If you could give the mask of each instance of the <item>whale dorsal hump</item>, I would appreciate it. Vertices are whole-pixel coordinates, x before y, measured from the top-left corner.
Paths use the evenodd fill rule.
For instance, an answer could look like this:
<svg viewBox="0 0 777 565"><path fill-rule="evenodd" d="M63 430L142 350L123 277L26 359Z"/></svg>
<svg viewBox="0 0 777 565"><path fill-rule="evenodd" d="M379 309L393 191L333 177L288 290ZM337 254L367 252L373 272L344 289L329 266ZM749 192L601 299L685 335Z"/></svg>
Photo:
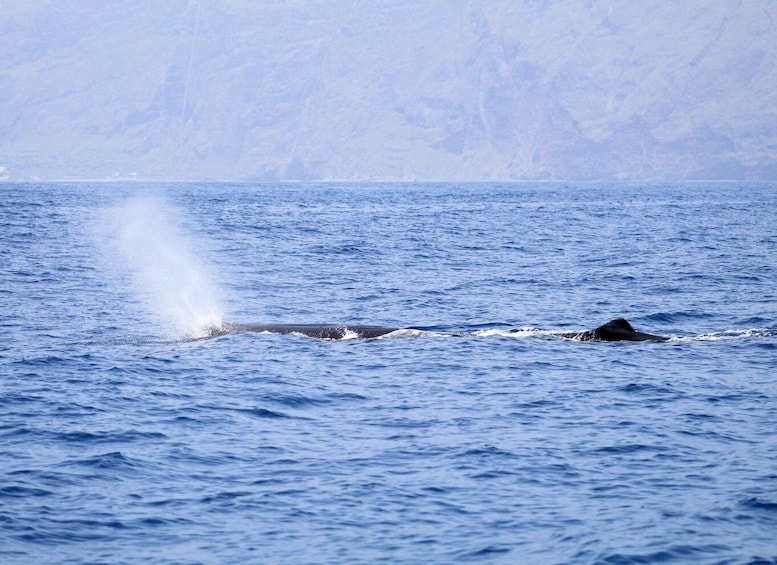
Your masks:
<svg viewBox="0 0 777 565"><path fill-rule="evenodd" d="M612 331L616 331L637 332L625 318L618 318L614 319L600 327L600 329L606 329Z"/></svg>

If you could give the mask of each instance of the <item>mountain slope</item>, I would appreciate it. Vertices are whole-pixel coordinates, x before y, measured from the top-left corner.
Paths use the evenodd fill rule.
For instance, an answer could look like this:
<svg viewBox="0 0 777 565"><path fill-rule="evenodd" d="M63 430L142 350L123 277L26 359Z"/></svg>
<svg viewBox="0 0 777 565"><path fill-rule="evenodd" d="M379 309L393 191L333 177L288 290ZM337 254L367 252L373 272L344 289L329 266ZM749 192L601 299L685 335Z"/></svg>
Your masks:
<svg viewBox="0 0 777 565"><path fill-rule="evenodd" d="M256 3L247 0L102 3L97 6L80 0L34 1L17 6L0 5L0 63L0 164L11 178L109 177L255 179L633 179L732 178L777 179L777 27L775 2L718 0L694 4L665 0L615 3L593 0L547 2L475 1L382 1Z"/></svg>

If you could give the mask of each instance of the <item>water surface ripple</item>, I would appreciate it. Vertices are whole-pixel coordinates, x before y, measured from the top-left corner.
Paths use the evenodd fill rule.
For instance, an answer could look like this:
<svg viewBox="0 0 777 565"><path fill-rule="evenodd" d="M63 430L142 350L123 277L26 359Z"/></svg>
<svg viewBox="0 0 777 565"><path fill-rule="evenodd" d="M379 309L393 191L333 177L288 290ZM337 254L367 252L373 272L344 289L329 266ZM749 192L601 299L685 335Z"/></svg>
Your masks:
<svg viewBox="0 0 777 565"><path fill-rule="evenodd" d="M232 184L6 183L0 185L0 559L4 563L609 563L772 563L777 561L777 216L777 185L748 183L624 184L378 184L264 185ZM189 329L216 316L234 322L346 322L425 329L380 339L328 341L293 335L238 333L201 339ZM559 339L551 333L591 328L622 315L639 329L673 337L668 343L596 343Z"/></svg>

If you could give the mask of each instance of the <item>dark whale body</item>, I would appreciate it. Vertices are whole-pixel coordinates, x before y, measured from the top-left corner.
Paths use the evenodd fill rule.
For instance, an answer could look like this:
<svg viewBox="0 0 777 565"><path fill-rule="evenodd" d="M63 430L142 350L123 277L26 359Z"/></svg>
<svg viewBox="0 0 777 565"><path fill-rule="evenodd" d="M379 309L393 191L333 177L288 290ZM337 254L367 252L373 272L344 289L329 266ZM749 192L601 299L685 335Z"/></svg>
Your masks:
<svg viewBox="0 0 777 565"><path fill-rule="evenodd" d="M668 341L668 337L646 333L635 330L627 320L623 318L617 318L607 323L592 330L575 333L568 333L562 334L562 337L584 341Z"/></svg>
<svg viewBox="0 0 777 565"><path fill-rule="evenodd" d="M299 334L321 339L342 339L348 336L355 336L361 338L373 338L382 336L398 330L399 328L388 327L373 325L330 324L242 324L225 323L219 330L211 332L215 335L239 332L252 332L282 334Z"/></svg>
<svg viewBox="0 0 777 565"><path fill-rule="evenodd" d="M373 325L340 324L246 324L225 323L219 328L214 328L211 332L212 336L241 332L252 332L282 334L298 334L321 339L342 339L346 337L375 338L389 334L403 328L390 327ZM617 318L595 329L581 332L559 334L559 337L585 341L666 341L670 338L636 331L625 318ZM449 333L450 336L460 336L465 334L457 333Z"/></svg>

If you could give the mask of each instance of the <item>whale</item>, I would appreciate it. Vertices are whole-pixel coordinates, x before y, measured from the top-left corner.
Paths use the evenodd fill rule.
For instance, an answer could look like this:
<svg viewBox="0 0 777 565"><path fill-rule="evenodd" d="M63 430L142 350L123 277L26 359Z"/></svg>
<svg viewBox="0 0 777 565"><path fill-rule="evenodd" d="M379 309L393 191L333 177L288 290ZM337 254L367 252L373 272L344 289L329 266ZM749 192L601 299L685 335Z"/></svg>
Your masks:
<svg viewBox="0 0 777 565"><path fill-rule="evenodd" d="M247 324L225 323L221 327L212 329L210 335L217 335L241 332L250 332L280 334L297 334L320 339L331 339L336 340L348 337L365 338L374 338L386 335L403 328L374 325L352 324Z"/></svg>
<svg viewBox="0 0 777 565"><path fill-rule="evenodd" d="M564 333L560 337L582 341L669 341L669 337L651 334L635 330L629 322L624 318L616 318L594 329L580 332Z"/></svg>
<svg viewBox="0 0 777 565"><path fill-rule="evenodd" d="M335 340L347 338L363 338L367 339L381 337L403 329L411 330L416 328L404 328L375 325L353 324L244 324L227 322L210 330L210 336L216 336L242 332L251 332L277 334L297 334L320 339ZM643 332L635 330L625 318L616 318L592 330L577 332L568 332L555 334L559 337L580 341L668 341L668 337ZM458 332L436 332L440 335L459 337L466 334Z"/></svg>

